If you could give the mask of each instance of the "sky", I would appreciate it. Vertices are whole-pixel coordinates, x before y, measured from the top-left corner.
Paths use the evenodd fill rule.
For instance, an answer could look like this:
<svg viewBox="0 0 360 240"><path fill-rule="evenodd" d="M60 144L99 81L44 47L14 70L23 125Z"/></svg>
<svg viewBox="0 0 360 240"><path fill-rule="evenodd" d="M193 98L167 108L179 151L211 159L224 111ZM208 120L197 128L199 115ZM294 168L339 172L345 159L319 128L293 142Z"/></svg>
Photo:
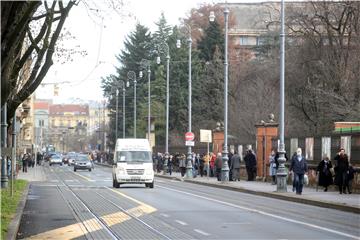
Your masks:
<svg viewBox="0 0 360 240"><path fill-rule="evenodd" d="M76 49L80 51L86 51L87 55L82 57L79 53L71 56L71 61L69 60L64 63L55 60L53 65L44 79L41 86L36 90L36 99L53 99L54 103L70 103L75 99L102 101L103 97L101 86L101 78L109 75L115 73L115 67L117 64L116 55L120 53L125 39L128 34L133 31L137 22L150 28L151 32L157 29L154 23L159 19L162 11L170 25L179 25L179 19L187 17L191 8L197 7L202 3L216 3L220 1L202 0L183 0L179 1L163 0L125 0L125 5L121 8L120 12L111 11L106 6L104 1L95 1L99 7L91 9L87 8L82 4L73 7L65 24L65 31L69 31L74 38L62 40L61 44L66 49ZM59 92L58 96L54 96L54 86L55 82L59 88ZM227 2L260 2L257 0L240 0ZM95 17L97 12L102 18Z"/></svg>

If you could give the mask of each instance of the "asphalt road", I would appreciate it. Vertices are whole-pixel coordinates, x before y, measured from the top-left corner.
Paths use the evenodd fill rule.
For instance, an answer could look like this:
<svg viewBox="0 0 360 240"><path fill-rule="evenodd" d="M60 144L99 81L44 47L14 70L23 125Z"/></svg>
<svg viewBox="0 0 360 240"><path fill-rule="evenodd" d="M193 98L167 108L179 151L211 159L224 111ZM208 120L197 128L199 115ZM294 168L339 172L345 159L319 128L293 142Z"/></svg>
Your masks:
<svg viewBox="0 0 360 240"><path fill-rule="evenodd" d="M122 185L120 189L112 188L111 168L96 166L94 172L82 171L73 172L71 167L65 166L45 166L45 172L47 176L47 182L36 182L31 185L28 199L21 222L18 238L49 239L360 239L360 215L356 214L263 197L237 192L165 179L156 179L154 189L147 188L143 185Z"/></svg>

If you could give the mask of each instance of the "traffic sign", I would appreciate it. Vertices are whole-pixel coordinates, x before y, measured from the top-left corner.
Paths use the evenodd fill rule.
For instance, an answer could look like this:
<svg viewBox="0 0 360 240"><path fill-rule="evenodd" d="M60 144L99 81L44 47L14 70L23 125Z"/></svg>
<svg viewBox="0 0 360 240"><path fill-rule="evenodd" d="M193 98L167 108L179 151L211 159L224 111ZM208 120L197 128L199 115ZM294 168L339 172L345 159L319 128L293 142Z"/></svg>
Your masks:
<svg viewBox="0 0 360 240"><path fill-rule="evenodd" d="M195 137L194 133L190 132L187 132L185 135L185 140L188 141L192 141L196 138Z"/></svg>
<svg viewBox="0 0 360 240"><path fill-rule="evenodd" d="M185 146L194 146L194 144L195 146L194 141L185 141Z"/></svg>

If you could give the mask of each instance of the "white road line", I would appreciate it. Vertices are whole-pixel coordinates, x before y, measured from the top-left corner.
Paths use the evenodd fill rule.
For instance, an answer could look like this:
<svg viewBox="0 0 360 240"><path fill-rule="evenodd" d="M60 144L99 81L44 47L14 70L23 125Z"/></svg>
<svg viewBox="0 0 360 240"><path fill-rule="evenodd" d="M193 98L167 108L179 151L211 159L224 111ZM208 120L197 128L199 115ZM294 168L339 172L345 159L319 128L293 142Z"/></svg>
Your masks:
<svg viewBox="0 0 360 240"><path fill-rule="evenodd" d="M347 237L360 240L360 237L349 234L331 229L308 223L284 217L270 213L264 211L256 210L252 208L245 207L222 201L207 197L202 196L195 194L169 188L157 185L157 187L184 194L196 197L210 201L219 203L225 205L244 210L260 214L278 219L285 221L303 225L309 227L320 230L328 232Z"/></svg>
<svg viewBox="0 0 360 240"><path fill-rule="evenodd" d="M67 182L74 182L74 180L64 180Z"/></svg>
<svg viewBox="0 0 360 240"><path fill-rule="evenodd" d="M201 234L205 236L209 236L210 234L198 229L194 229L194 231Z"/></svg>
<svg viewBox="0 0 360 240"><path fill-rule="evenodd" d="M50 182L60 182L57 180L50 180Z"/></svg>
<svg viewBox="0 0 360 240"><path fill-rule="evenodd" d="M185 226L189 225L185 222L178 220L176 220L174 221L184 226Z"/></svg>
<svg viewBox="0 0 360 240"><path fill-rule="evenodd" d="M160 215L164 217L169 218L169 215L167 214L161 213Z"/></svg>

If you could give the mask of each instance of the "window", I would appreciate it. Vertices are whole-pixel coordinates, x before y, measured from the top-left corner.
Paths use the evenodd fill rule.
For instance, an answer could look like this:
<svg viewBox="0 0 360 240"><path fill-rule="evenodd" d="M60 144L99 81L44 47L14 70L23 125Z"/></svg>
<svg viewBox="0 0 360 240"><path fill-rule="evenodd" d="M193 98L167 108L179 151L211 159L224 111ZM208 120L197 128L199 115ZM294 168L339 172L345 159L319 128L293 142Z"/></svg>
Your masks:
<svg viewBox="0 0 360 240"><path fill-rule="evenodd" d="M240 36L240 45L249 45L249 38L246 36Z"/></svg>
<svg viewBox="0 0 360 240"><path fill-rule="evenodd" d="M329 137L322 137L322 152L321 156L322 158L326 155L330 160L331 158L331 138Z"/></svg>
<svg viewBox="0 0 360 240"><path fill-rule="evenodd" d="M291 155L296 152L296 151L298 147L298 138L291 138L290 141L290 155Z"/></svg>
<svg viewBox="0 0 360 240"><path fill-rule="evenodd" d="M349 159L350 162L351 148L351 136L341 136L341 143L339 144L342 146L340 147L345 149L345 153L346 153Z"/></svg>
<svg viewBox="0 0 360 240"><path fill-rule="evenodd" d="M306 138L305 141L305 158L308 160L314 160L313 157L314 140L314 138Z"/></svg>
<svg viewBox="0 0 360 240"><path fill-rule="evenodd" d="M55 120L53 118L52 123L52 127L55 127Z"/></svg>

